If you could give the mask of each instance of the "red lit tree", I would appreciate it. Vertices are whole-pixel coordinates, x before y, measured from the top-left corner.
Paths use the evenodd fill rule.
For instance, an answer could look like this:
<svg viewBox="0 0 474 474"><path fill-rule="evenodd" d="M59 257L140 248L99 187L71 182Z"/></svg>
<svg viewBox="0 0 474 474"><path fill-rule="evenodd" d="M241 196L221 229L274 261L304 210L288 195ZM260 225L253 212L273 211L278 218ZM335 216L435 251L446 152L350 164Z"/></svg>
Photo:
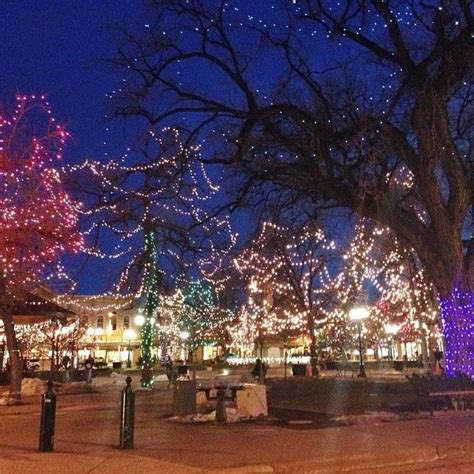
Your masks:
<svg viewBox="0 0 474 474"><path fill-rule="evenodd" d="M21 366L13 322L12 307L15 300L24 298L25 294L34 290L43 278L50 280L64 273L57 258L61 252L76 251L82 246L82 238L76 231L78 204L71 199L63 187L60 172L53 166L62 158L62 148L69 135L64 128L57 124L44 97L18 96L16 109L11 117L0 115L0 181L2 185L0 193L0 317L4 323L10 362L10 402L21 400Z"/></svg>

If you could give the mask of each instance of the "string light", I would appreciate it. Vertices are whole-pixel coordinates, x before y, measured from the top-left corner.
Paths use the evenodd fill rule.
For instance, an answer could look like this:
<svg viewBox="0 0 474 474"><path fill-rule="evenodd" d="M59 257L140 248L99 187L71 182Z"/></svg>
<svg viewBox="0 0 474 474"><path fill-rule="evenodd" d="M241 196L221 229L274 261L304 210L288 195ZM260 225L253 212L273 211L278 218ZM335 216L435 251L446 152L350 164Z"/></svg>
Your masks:
<svg viewBox="0 0 474 474"><path fill-rule="evenodd" d="M0 116L0 233L0 266L7 289L12 295L17 289L32 290L49 269L57 277L67 278L58 257L67 252L75 253L83 248L83 238L77 230L79 203L74 201L64 190L61 173L54 167L62 158L63 147L69 135L64 128L56 123L45 97L18 95L16 99L17 105L12 117Z"/></svg>
<svg viewBox="0 0 474 474"><path fill-rule="evenodd" d="M238 324L231 327L232 347L247 355L253 353L256 336L260 335L305 334L311 341L310 322L314 320L313 331L318 333L319 342L334 348L346 347L353 340L355 328L348 318L348 311L366 290L367 284L377 291L377 301L369 307L369 316L363 324L364 338L367 342L377 344L388 341L385 326L390 323L400 325L400 330L397 337L402 341L422 339L439 338L440 334L437 324L439 313L434 287L427 279L413 252L403 248L389 230L363 219L355 226L355 234L342 258L342 269L332 277L325 262L331 254L333 260L336 250L334 242L326 240L321 230L304 229L300 234L292 235L288 228L270 223L265 223L260 234L252 244L234 263L245 276L248 282L248 300L238 314Z"/></svg>
<svg viewBox="0 0 474 474"><path fill-rule="evenodd" d="M167 126L159 132L149 131L147 140L140 153L135 154L129 149L119 160L97 161L88 159L82 163L65 167L64 171L72 181L80 182L82 186L94 190L93 195L86 199L87 205L78 210L83 217L84 234L95 245L84 246L84 252L100 260L110 260L120 272L112 288L108 291L88 299L65 295L57 297L58 302L79 306L82 311L100 312L112 308L119 309L133 304L147 293L146 272L143 261L149 239L153 239L156 248L154 253L160 278L171 284L175 279L175 268L181 265L188 266L194 263L193 250L202 257L219 252L227 252L236 243L227 215L214 215L213 202L221 187L211 181L200 160L200 147L183 147L178 131ZM102 300L111 301L105 305L97 303Z"/></svg>
<svg viewBox="0 0 474 474"><path fill-rule="evenodd" d="M456 375L461 372L474 379L474 294L469 292L463 292L456 288L450 298L440 301L442 311L443 329L445 340L445 362L447 375Z"/></svg>

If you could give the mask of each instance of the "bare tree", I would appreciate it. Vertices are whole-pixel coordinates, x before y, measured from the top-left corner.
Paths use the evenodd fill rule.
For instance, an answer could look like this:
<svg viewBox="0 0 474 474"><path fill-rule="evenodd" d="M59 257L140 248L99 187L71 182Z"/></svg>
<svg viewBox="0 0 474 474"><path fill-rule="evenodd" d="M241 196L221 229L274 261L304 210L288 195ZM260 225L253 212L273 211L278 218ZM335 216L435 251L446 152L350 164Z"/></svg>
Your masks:
<svg viewBox="0 0 474 474"><path fill-rule="evenodd" d="M124 86L111 99L116 116L141 117L153 128L174 121L187 131L189 142L204 138L213 143L207 163L220 164L240 176L238 191L225 207L236 207L258 190L266 205L277 198L289 206L313 207L322 202L350 208L393 229L398 236L414 248L443 300L451 298L456 288L468 293L474 287L474 239L466 226L472 226L474 167L472 152L473 116L473 17L468 0L422 2L416 1L349 0L337 3L331 0L281 1L271 8L220 1L156 0L148 2L151 21L144 33L121 32L114 64L124 70ZM466 369L473 355L466 346L456 367Z"/></svg>
<svg viewBox="0 0 474 474"><path fill-rule="evenodd" d="M210 200L216 192L211 182L200 176L201 166L196 159L199 149L183 148L178 131L167 129L158 134L150 132L139 148L135 150L128 150L121 158L104 161L86 160L78 165L67 167L68 186L79 194L85 202L82 211L82 222L84 234L88 236L88 246L83 249L94 258L116 262L112 266L117 274L111 276L109 288L118 293L139 296L144 288L145 267L150 260L157 266L160 277L159 285L171 284L175 278L185 272L196 255L207 255L213 245L220 247L213 239L225 239L229 244L229 227L224 219L213 217L211 206L207 206L206 200ZM146 245L147 236L152 236L157 248L152 257ZM216 229L221 231L218 237Z"/></svg>

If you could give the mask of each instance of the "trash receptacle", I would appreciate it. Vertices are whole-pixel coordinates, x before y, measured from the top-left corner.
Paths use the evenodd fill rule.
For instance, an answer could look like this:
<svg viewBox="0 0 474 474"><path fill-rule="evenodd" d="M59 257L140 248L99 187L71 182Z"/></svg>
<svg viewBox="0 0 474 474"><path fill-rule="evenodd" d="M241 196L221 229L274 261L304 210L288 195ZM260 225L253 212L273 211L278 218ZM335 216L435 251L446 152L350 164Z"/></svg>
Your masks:
<svg viewBox="0 0 474 474"><path fill-rule="evenodd" d="M113 362L113 364L112 365L114 370L119 369L123 368L122 367L122 362Z"/></svg>
<svg viewBox="0 0 474 474"><path fill-rule="evenodd" d="M403 360L394 360L393 363L394 370L399 371L403 371L404 365L404 364Z"/></svg>
<svg viewBox="0 0 474 474"><path fill-rule="evenodd" d="M187 375L189 369L188 365L178 365L177 367L177 371L178 375Z"/></svg>
<svg viewBox="0 0 474 474"><path fill-rule="evenodd" d="M173 412L175 416L184 416L196 413L196 380L176 380L174 387L173 406Z"/></svg>
<svg viewBox="0 0 474 474"><path fill-rule="evenodd" d="M306 376L307 366L307 364L292 364L292 372L293 376Z"/></svg>

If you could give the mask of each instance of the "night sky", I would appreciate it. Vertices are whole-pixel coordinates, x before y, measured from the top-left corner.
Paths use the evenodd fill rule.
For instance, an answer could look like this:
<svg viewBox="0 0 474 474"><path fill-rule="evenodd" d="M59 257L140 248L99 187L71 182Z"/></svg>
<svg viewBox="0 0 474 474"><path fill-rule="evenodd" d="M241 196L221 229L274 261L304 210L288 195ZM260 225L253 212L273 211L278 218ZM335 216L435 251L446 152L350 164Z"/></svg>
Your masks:
<svg viewBox="0 0 474 474"><path fill-rule="evenodd" d="M142 13L140 1L114 1L110 0L92 1L41 1L31 0L14 1L6 0L2 5L2 14L0 18L0 87L2 91L0 107L10 109L15 105L15 93L46 95L52 107L53 113L57 120L66 126L71 136L64 150L64 163L80 162L87 158L104 159L106 152L110 156L120 156L127 145L124 130L120 123L111 124L105 120L106 93L110 92L120 79L100 58L111 58L114 52L114 43L111 37L110 26L114 24L126 24L129 19L139 20ZM104 274L103 262L89 262L87 269L82 270L77 290L82 293L93 293L106 290L111 282L99 276ZM80 263L66 259L73 278L77 277L74 266Z"/></svg>
<svg viewBox="0 0 474 474"><path fill-rule="evenodd" d="M101 0L76 1L68 0L46 1L24 0L4 2L0 20L1 108L14 106L15 93L30 94L46 94L52 107L54 116L67 128L72 137L64 151L64 163L82 162L85 158L102 159L106 157L119 157L131 143L127 138L126 129L120 121L105 121L106 96L119 86L122 76L121 72L112 70L101 58L111 58L116 50L110 27L114 24L138 26L142 28L148 22L143 11L143 3L138 0L123 1ZM254 84L263 94L279 73L278 62L275 58L262 53L255 44L250 48L259 58L257 69L249 71ZM105 277L108 270L103 262L93 262L81 275L77 290L82 293L96 293L110 289L111 278ZM326 47L317 54L320 67L335 53ZM261 4L248 4L257 15L273 13ZM225 85L210 79L209 87L222 91L223 96L228 94ZM210 75L209 71L199 70L185 78L191 81L196 79L195 74ZM335 46L339 55L347 55L348 51ZM244 37L240 41L247 43L252 39ZM243 227L237 223L240 232Z"/></svg>
<svg viewBox="0 0 474 474"><path fill-rule="evenodd" d="M80 161L88 156L99 158L105 153L104 140L109 141L109 147L119 147L123 141L120 127L114 127L109 134L105 132L107 125L104 121L105 94L119 81L117 75L98 60L113 55L114 45L107 30L109 24L126 23L128 17L140 17L141 1L90 0L86 1L58 0L39 1L35 0L7 0L2 3L2 14L0 18L0 87L2 91L1 106L13 106L16 92L31 94L47 94L57 120L66 125L73 138L65 149L65 162Z"/></svg>
<svg viewBox="0 0 474 474"><path fill-rule="evenodd" d="M101 59L114 56L115 46L111 29L114 24L144 27L148 23L140 0L121 1L105 0L74 1L70 0L42 1L32 0L12 1L8 0L3 3L2 14L0 18L0 87L2 91L0 102L1 108L13 107L16 93L46 95L57 120L65 125L72 137L66 145L64 153L64 163L78 163L87 158L102 159L121 156L130 142L127 138L127 128L118 120L112 122L105 120L106 96L119 86L122 76L121 72L115 71ZM108 262L89 260L85 269L75 260L66 259L72 279L79 279L78 292L91 294L108 290L116 274ZM262 55L254 44L251 49L259 56L258 68L251 71L252 80L262 92L278 73L277 61L272 56ZM264 4L249 4L258 16L270 12ZM214 89L220 88L224 97L228 92L224 84L211 80L208 85ZM239 216L233 216L241 233L242 227ZM209 71L195 71L195 73L209 75ZM192 75L186 78L191 81L196 78ZM80 273L75 272L81 266Z"/></svg>

